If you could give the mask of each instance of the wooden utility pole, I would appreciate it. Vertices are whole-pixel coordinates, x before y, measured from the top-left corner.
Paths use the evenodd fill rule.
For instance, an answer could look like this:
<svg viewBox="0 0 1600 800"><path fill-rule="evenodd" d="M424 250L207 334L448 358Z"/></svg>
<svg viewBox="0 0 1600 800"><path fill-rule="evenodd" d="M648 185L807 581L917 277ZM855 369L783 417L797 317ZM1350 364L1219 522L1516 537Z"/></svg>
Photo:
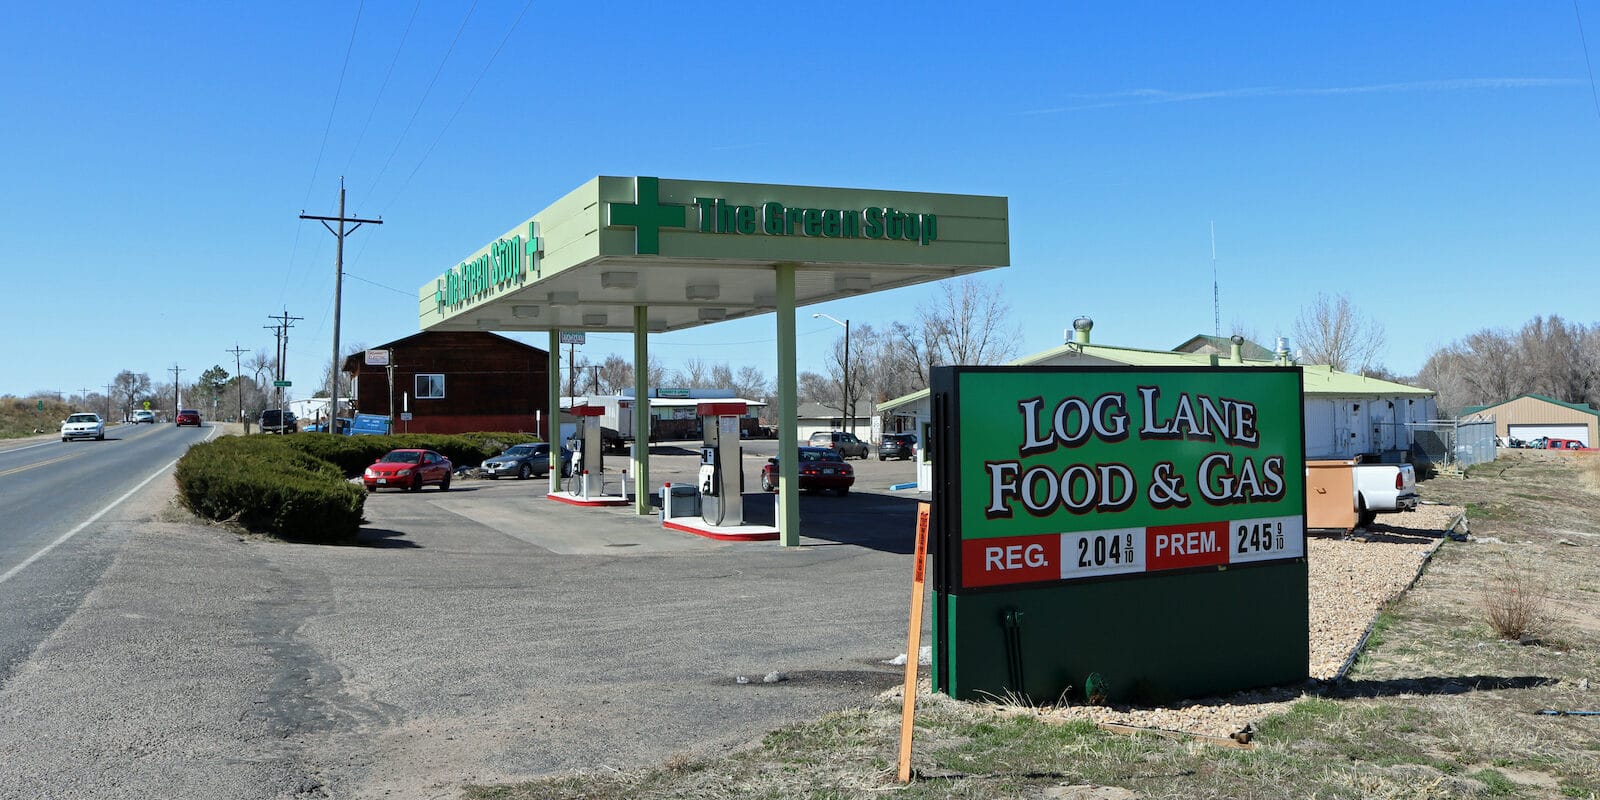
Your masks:
<svg viewBox="0 0 1600 800"><path fill-rule="evenodd" d="M238 411L236 422L243 422L242 407L242 382L240 373L241 369L241 354L247 350L239 347L236 342L235 348L223 351L234 354L236 359L236 369L233 382L235 383L236 393L238 400Z"/></svg>
<svg viewBox="0 0 1600 800"><path fill-rule="evenodd" d="M174 404L173 408L175 420L177 415L181 401L180 397L179 380L179 373L185 370L175 364L170 370L174 372Z"/></svg>
<svg viewBox="0 0 1600 800"><path fill-rule="evenodd" d="M288 329L292 327L294 321L304 320L304 317L293 317L287 314L286 308L281 316L269 316L268 318L277 321L277 326L263 326L267 329L276 331L277 341L277 359L275 381L276 408L283 409L283 387L276 384L285 380L286 370L285 366L287 351Z"/></svg>
<svg viewBox="0 0 1600 800"><path fill-rule="evenodd" d="M337 238L336 255L336 272L333 325L332 364L329 380L329 426L333 426L338 414L338 376L340 372L340 323L342 292L342 266L345 237L364 224L383 224L381 219L364 219L345 216L346 193L343 176L341 176L339 210L338 217L329 217L301 214L299 218L318 220ZM356 224L347 230L345 225L352 222ZM337 229L328 222L338 222Z"/></svg>

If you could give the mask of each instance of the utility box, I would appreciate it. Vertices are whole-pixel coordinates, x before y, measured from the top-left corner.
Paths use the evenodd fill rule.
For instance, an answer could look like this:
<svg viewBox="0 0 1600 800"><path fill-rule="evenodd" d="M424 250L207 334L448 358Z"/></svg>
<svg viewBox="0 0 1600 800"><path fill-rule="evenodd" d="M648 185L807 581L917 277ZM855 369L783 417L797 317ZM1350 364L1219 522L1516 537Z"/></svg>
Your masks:
<svg viewBox="0 0 1600 800"><path fill-rule="evenodd" d="M1314 460L1306 462L1306 526L1310 529L1343 530L1348 531L1354 529L1358 520L1356 507L1353 470L1357 462L1353 460Z"/></svg>
<svg viewBox="0 0 1600 800"><path fill-rule="evenodd" d="M675 518L697 516L700 512L699 492L696 486L689 484L676 485L668 484L661 488L661 513L663 521Z"/></svg>

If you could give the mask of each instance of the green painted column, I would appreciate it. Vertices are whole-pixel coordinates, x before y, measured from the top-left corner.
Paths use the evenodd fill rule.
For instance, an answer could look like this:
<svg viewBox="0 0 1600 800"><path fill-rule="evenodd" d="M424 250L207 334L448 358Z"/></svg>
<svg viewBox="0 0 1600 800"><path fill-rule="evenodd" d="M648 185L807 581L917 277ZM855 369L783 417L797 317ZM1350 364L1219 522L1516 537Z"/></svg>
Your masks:
<svg viewBox="0 0 1600 800"><path fill-rule="evenodd" d="M548 428L552 467L548 473L550 483L548 491L552 494L563 490L563 479L559 463L559 457L561 442L560 432L561 420L560 414L561 382L559 331L552 328L548 333L548 404L550 420Z"/></svg>
<svg viewBox="0 0 1600 800"><path fill-rule="evenodd" d="M649 386L648 353L648 306L635 306L633 310L634 320L634 385L635 391L634 416L634 443L632 465L636 494L636 512L640 515L651 515L649 468L648 470L649 453L650 411L648 403Z"/></svg>
<svg viewBox="0 0 1600 800"><path fill-rule="evenodd" d="M798 426L797 405L795 264L780 263L776 265L776 305L779 484L775 519L779 532L779 541L783 547L799 547L798 470Z"/></svg>

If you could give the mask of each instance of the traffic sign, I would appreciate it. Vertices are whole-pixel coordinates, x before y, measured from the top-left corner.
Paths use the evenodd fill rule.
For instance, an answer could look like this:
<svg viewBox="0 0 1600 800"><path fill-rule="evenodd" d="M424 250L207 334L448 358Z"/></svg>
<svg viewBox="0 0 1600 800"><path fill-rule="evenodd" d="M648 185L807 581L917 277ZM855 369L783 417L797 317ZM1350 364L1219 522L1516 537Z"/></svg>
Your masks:
<svg viewBox="0 0 1600 800"><path fill-rule="evenodd" d="M42 411L44 410L44 403L42 399L37 402L37 410Z"/></svg>
<svg viewBox="0 0 1600 800"><path fill-rule="evenodd" d="M402 412L400 415L400 419L403 421L409 421L413 419L413 415L408 412Z"/></svg>
<svg viewBox="0 0 1600 800"><path fill-rule="evenodd" d="M143 410L149 410L151 406L151 403L148 399L143 402Z"/></svg>
<svg viewBox="0 0 1600 800"><path fill-rule="evenodd" d="M278 388L291 387L292 385L292 381L286 380L275 380L273 383L274 387Z"/></svg>

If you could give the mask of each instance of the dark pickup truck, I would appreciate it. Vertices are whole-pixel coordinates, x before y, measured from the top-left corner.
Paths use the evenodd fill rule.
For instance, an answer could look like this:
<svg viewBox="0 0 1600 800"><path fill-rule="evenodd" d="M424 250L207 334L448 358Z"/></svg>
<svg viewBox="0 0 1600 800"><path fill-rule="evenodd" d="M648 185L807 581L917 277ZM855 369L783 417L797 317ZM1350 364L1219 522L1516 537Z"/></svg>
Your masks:
<svg viewBox="0 0 1600 800"><path fill-rule="evenodd" d="M299 429L297 420L294 414L286 410L276 409L267 409L262 412L259 419L259 425L262 433L274 433L279 434L296 433Z"/></svg>

